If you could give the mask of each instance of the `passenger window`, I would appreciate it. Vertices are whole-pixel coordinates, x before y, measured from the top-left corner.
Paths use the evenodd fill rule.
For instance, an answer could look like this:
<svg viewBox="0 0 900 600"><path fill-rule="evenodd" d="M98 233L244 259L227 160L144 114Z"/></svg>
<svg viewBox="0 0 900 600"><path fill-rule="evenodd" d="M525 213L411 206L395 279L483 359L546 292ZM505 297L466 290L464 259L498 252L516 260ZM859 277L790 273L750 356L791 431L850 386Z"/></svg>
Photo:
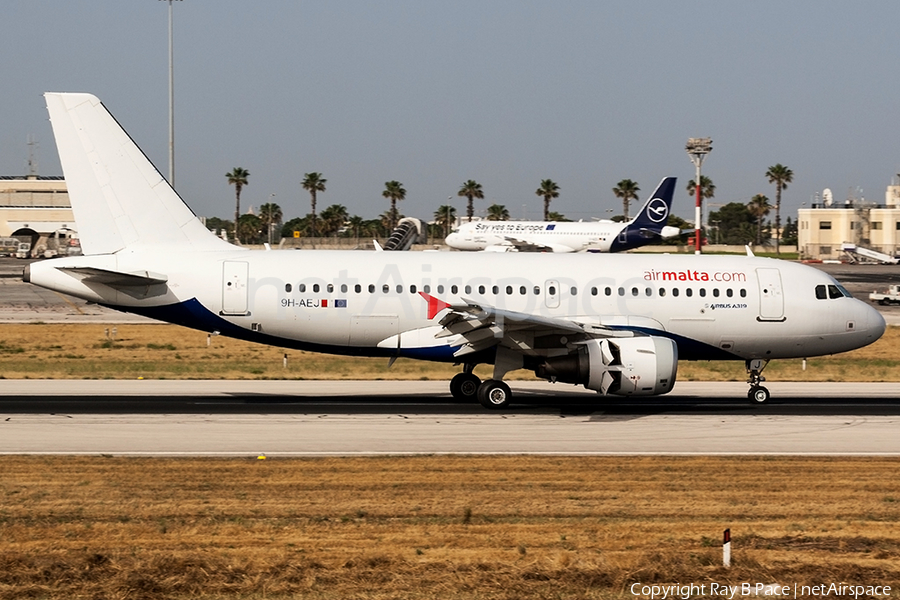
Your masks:
<svg viewBox="0 0 900 600"><path fill-rule="evenodd" d="M618 294L619 296L623 296L625 295L625 291L624 288L620 287L618 289Z"/></svg>
<svg viewBox="0 0 900 600"><path fill-rule="evenodd" d="M327 291L328 293L332 293L334 288L333 289L333 284L327 284Z"/></svg>
<svg viewBox="0 0 900 600"><path fill-rule="evenodd" d="M390 289L388 284L383 284L383 285L382 289L384 294L385 294L389 293L389 289Z"/></svg>
<svg viewBox="0 0 900 600"><path fill-rule="evenodd" d="M458 292L458 286L456 285L452 285L451 288L451 293L453 294L457 294Z"/></svg>
<svg viewBox="0 0 900 600"><path fill-rule="evenodd" d="M402 293L402 285L398 285L400 284L396 285L396 292L399 293L397 294Z"/></svg>
<svg viewBox="0 0 900 600"><path fill-rule="evenodd" d="M633 297L634 296L638 296L639 292L638 288L637 287L633 287L631 291Z"/></svg>
<svg viewBox="0 0 900 600"><path fill-rule="evenodd" d="M415 284L411 284L410 287L410 292L411 294L415 294L417 289Z"/></svg>
<svg viewBox="0 0 900 600"><path fill-rule="evenodd" d="M492 286L492 293L495 295L499 294L499 290L498 286L494 285L496 286Z"/></svg>
<svg viewBox="0 0 900 600"><path fill-rule="evenodd" d="M355 293L361 293L362 288L360 284L355 284L354 289Z"/></svg>
<svg viewBox="0 0 900 600"><path fill-rule="evenodd" d="M302 283L301 282L298 286L298 292L304 293L306 290L306 285Z"/></svg>
<svg viewBox="0 0 900 600"><path fill-rule="evenodd" d="M511 295L513 294L513 290L512 286L506 286L506 293L507 295Z"/></svg>
<svg viewBox="0 0 900 600"><path fill-rule="evenodd" d="M744 290L743 287L740 291L740 296L742 297L746 297L747 293L745 288Z"/></svg>
<svg viewBox="0 0 900 600"><path fill-rule="evenodd" d="M660 288L658 293L660 297L664 297L666 295L666 291L665 288Z"/></svg>
<svg viewBox="0 0 900 600"><path fill-rule="evenodd" d="M437 290L439 294L443 294L444 292L444 286L439 284Z"/></svg>
<svg viewBox="0 0 900 600"><path fill-rule="evenodd" d="M713 296L715 297L719 297L719 290L718 288L714 288L713 291Z"/></svg>
<svg viewBox="0 0 900 600"><path fill-rule="evenodd" d="M692 288L687 288L685 292L685 293L687 297L691 297L693 293Z"/></svg>
<svg viewBox="0 0 900 600"><path fill-rule="evenodd" d="M482 295L485 293L485 286L481 285L478 288L478 293Z"/></svg>
<svg viewBox="0 0 900 600"><path fill-rule="evenodd" d="M423 288L423 292L425 293L429 293L431 292L430 285L424 285Z"/></svg>
<svg viewBox="0 0 900 600"><path fill-rule="evenodd" d="M679 295L679 289L677 288L673 288L672 290L672 294L674 297L678 297Z"/></svg>
<svg viewBox="0 0 900 600"><path fill-rule="evenodd" d="M592 287L591 290L591 295L593 296L597 296L598 292L598 290L596 287Z"/></svg>
<svg viewBox="0 0 900 600"><path fill-rule="evenodd" d="M610 287L606 287L605 290L605 295L607 296L611 296L612 294L612 290Z"/></svg>
<svg viewBox="0 0 900 600"><path fill-rule="evenodd" d="M705 297L706 296L706 292L705 288L700 288L699 290L699 294L701 297Z"/></svg>
<svg viewBox="0 0 900 600"><path fill-rule="evenodd" d="M652 289L648 287L648 288L645 289L645 292L646 296L650 297L652 294Z"/></svg>
<svg viewBox="0 0 900 600"><path fill-rule="evenodd" d="M556 295L556 290L555 286L552 286L552 285L548 287L548 291L549 295L553 296Z"/></svg>
<svg viewBox="0 0 900 600"><path fill-rule="evenodd" d="M292 290L292 286L290 283L286 283L285 286L285 292L290 293Z"/></svg>
<svg viewBox="0 0 900 600"><path fill-rule="evenodd" d="M341 287L341 291L342 293L346 293L348 289L348 287L346 284L342 284Z"/></svg>
<svg viewBox="0 0 900 600"><path fill-rule="evenodd" d="M573 287L570 288L570 293L572 296L576 296L577 294L577 288L573 286Z"/></svg>
<svg viewBox="0 0 900 600"><path fill-rule="evenodd" d="M731 288L727 288L729 289L726 289L726 296L730 298L733 296L733 291Z"/></svg>
<svg viewBox="0 0 900 600"><path fill-rule="evenodd" d="M524 286L520 286L519 291L520 295L526 295L527 291L526 287Z"/></svg>
<svg viewBox="0 0 900 600"><path fill-rule="evenodd" d="M535 295L540 295L540 287L538 286L534 286L533 290Z"/></svg>
<svg viewBox="0 0 900 600"><path fill-rule="evenodd" d="M374 293L375 291L375 285L373 284L369 284L368 287L368 292L370 293Z"/></svg>
<svg viewBox="0 0 900 600"><path fill-rule="evenodd" d="M470 285L466 285L464 289L466 294L470 294L472 289Z"/></svg>
<svg viewBox="0 0 900 600"><path fill-rule="evenodd" d="M315 292L319 292L320 287L319 284L314 284L313 287L312 291Z"/></svg>

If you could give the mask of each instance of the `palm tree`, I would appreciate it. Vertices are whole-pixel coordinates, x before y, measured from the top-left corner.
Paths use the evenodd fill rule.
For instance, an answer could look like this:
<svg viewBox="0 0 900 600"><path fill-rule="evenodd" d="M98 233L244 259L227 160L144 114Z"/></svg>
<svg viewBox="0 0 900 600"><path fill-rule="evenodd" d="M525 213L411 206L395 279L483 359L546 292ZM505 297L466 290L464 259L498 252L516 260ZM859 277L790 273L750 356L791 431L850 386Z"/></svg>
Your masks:
<svg viewBox="0 0 900 600"><path fill-rule="evenodd" d="M494 221L508 221L510 218L510 214L507 208L504 205L494 204L487 208L487 220Z"/></svg>
<svg viewBox="0 0 900 600"><path fill-rule="evenodd" d="M310 192L311 196L311 233L310 237L316 237L316 212L317 192L322 192L326 191L325 185L328 179L322 178L322 173L314 172L305 174L301 184L303 188Z"/></svg>
<svg viewBox="0 0 900 600"><path fill-rule="evenodd" d="M776 186L776 201L775 205L776 219L775 227L776 231L776 254L780 254L780 246L779 244L781 235L780 218L780 214L781 194L782 190L787 188L787 184L792 182L793 173L792 170L778 163L768 169L766 173L769 183L774 183Z"/></svg>
<svg viewBox="0 0 900 600"><path fill-rule="evenodd" d="M756 194L751 200L748 205L748 209L750 213L757 221L757 229L756 244L761 245L761 241L763 217L769 214L771 208L768 202L768 198L762 194Z"/></svg>
<svg viewBox="0 0 900 600"><path fill-rule="evenodd" d="M559 186L550 179L545 179L540 181L540 187L536 190L535 194L544 198L544 220L548 222L550 210L549 209L551 200L559 197Z"/></svg>
<svg viewBox="0 0 900 600"><path fill-rule="evenodd" d="M321 235L325 236L330 235L336 235L346 222L348 217L348 213L345 206L337 204L333 204L322 211L321 216Z"/></svg>
<svg viewBox="0 0 900 600"><path fill-rule="evenodd" d="M283 214L279 205L275 203L267 203L260 206L259 211L259 216L262 220L267 230L268 242L272 244L272 233L274 226L282 220Z"/></svg>
<svg viewBox="0 0 900 600"><path fill-rule="evenodd" d="M467 198L468 202L467 207L467 221L471 222L474 212L473 198L483 199L484 197L482 185L473 180L467 180L461 187L458 193L458 196Z"/></svg>
<svg viewBox="0 0 900 600"><path fill-rule="evenodd" d="M235 167L232 171L226 174L228 184L235 186L236 196L236 204L234 220L234 240L238 245L240 242L238 231L238 225L240 214L240 197L243 186L248 184L249 171L239 167Z"/></svg>
<svg viewBox="0 0 900 600"><path fill-rule="evenodd" d="M359 242L360 234L364 231L366 220L362 217L358 215L353 215L346 220L351 230L353 231L357 246L358 246Z"/></svg>
<svg viewBox="0 0 900 600"><path fill-rule="evenodd" d="M394 180L385 182L385 189L382 193L383 197L387 198L391 201L389 230L392 231L396 227L397 215L396 203L399 199L401 201L405 199L406 191L403 187L401 182Z"/></svg>
<svg viewBox="0 0 900 600"><path fill-rule="evenodd" d="M615 196L623 200L623 212L624 220L627 221L629 213L629 204L631 200L637 200L638 198L637 192L640 190L637 183L629 179L623 179L612 190Z"/></svg>
<svg viewBox="0 0 900 600"><path fill-rule="evenodd" d="M434 214L435 222L442 227L444 234L446 238L456 220L456 209L451 205L441 205Z"/></svg>

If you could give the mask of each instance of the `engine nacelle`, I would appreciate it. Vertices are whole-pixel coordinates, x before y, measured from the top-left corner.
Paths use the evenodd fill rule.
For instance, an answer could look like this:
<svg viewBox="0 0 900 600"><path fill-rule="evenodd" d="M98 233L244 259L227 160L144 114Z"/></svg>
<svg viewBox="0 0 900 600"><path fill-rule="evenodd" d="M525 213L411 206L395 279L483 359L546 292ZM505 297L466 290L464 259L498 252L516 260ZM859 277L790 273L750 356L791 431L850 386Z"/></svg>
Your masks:
<svg viewBox="0 0 900 600"><path fill-rule="evenodd" d="M534 369L537 376L558 381L580 384L606 395L641 396L660 395L671 391L676 379L677 369L677 346L672 339L655 336L628 338L592 339L585 344L580 352L568 356L548 358Z"/></svg>

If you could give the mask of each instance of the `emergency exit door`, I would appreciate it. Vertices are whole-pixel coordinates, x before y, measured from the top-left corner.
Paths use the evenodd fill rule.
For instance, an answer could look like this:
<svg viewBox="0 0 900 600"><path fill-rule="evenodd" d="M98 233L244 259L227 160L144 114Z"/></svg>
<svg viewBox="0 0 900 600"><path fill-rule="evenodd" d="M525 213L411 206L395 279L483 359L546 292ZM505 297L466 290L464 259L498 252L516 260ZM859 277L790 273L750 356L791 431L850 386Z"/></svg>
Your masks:
<svg viewBox="0 0 900 600"><path fill-rule="evenodd" d="M249 263L242 261L223 261L222 299L222 315L248 315L248 285Z"/></svg>

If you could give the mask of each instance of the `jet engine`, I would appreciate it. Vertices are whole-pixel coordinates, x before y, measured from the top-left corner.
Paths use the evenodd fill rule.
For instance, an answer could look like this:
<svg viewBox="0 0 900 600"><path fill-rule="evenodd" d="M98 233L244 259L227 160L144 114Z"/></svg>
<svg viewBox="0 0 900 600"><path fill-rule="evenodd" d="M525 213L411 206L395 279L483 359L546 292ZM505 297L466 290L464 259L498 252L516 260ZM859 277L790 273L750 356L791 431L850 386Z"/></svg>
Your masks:
<svg viewBox="0 0 900 600"><path fill-rule="evenodd" d="M534 368L536 376L555 381L578 384L606 395L639 396L661 395L670 391L674 385L677 371L677 346L673 340L655 335L629 338L592 339L583 344L577 353L559 357L546 358Z"/></svg>

